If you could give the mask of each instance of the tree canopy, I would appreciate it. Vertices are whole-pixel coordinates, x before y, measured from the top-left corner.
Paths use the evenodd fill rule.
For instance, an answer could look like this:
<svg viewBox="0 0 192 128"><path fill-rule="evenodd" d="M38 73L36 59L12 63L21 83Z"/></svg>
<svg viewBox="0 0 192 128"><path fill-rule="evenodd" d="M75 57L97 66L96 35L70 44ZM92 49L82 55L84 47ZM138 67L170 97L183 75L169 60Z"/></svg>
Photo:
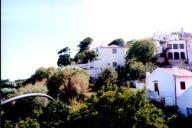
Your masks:
<svg viewBox="0 0 192 128"><path fill-rule="evenodd" d="M112 42L108 44L108 46L113 45L117 45L121 47L125 46L125 43L123 39L121 38L117 39L116 39L112 41Z"/></svg>
<svg viewBox="0 0 192 128"><path fill-rule="evenodd" d="M86 38L80 42L78 46L79 48L79 52L82 52L89 49L91 44L93 40L92 38L88 37Z"/></svg>
<svg viewBox="0 0 192 128"><path fill-rule="evenodd" d="M132 58L134 58L138 61L143 62L145 65L148 61L149 63L155 56L155 46L152 40L148 39L144 39L146 40L140 40L134 41L136 42L132 44L128 52L127 51L126 61L127 61Z"/></svg>
<svg viewBox="0 0 192 128"><path fill-rule="evenodd" d="M114 87L112 86L117 83L118 75L116 71L114 69L110 68L107 68L105 69L99 74L98 79L97 79L95 84L93 88L95 90L101 90L99 89L109 90Z"/></svg>
<svg viewBox="0 0 192 128"><path fill-rule="evenodd" d="M72 60L70 56L70 49L67 47L66 47L62 49L58 52L59 56L57 63L57 64L59 67L69 65L71 64Z"/></svg>
<svg viewBox="0 0 192 128"><path fill-rule="evenodd" d="M55 98L59 98L59 99L64 101L68 103L69 103L70 99L74 98L75 97L83 96L87 90L88 89L89 81L89 77L85 71L79 69L67 68L61 68L63 69L58 69L52 76L49 80L47 84L48 90L48 94L54 97Z"/></svg>
<svg viewBox="0 0 192 128"><path fill-rule="evenodd" d="M86 38L82 41L80 43L78 46L79 48L79 52L75 55L74 59L76 63L80 64L84 64L90 62L88 61L92 61L96 59L97 55L95 51L91 50L89 50L91 44L93 40L92 38L88 37Z"/></svg>

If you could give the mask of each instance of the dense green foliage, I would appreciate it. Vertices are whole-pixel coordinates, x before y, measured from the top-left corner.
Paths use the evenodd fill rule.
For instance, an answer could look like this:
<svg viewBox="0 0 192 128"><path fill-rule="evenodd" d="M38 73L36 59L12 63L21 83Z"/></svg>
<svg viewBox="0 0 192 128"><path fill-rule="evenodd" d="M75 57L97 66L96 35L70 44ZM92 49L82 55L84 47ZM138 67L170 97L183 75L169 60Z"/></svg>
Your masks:
<svg viewBox="0 0 192 128"><path fill-rule="evenodd" d="M87 62L92 61L96 59L97 55L95 52L96 51L90 50L89 49L91 44L93 40L92 38L88 37L86 38L82 41L80 43L78 46L79 48L79 52L75 55L74 60L76 63L80 64L89 63Z"/></svg>
<svg viewBox="0 0 192 128"><path fill-rule="evenodd" d="M125 46L125 43L123 39L121 38L117 39L116 39L112 41L112 42L108 44L108 46L113 45L117 45L121 47Z"/></svg>
<svg viewBox="0 0 192 128"><path fill-rule="evenodd" d="M131 59L129 60L127 65L130 76L130 78L134 80L139 79L141 79L145 77L145 67L143 63L142 62L138 62L134 59Z"/></svg>
<svg viewBox="0 0 192 128"><path fill-rule="evenodd" d="M85 94L88 88L89 82L89 77L86 72L80 69L75 69L69 68L65 67L67 68L58 69L52 76L48 81L47 85L49 92L47 93L55 98L58 98L66 102L67 102L71 101L69 100L75 97L80 98Z"/></svg>
<svg viewBox="0 0 192 128"><path fill-rule="evenodd" d="M8 80L1 80L0 87L0 93L1 99L6 99L7 98L9 94L12 94L17 91L16 90L17 84L14 82L12 82Z"/></svg>
<svg viewBox="0 0 192 128"><path fill-rule="evenodd" d="M97 91L103 89L104 91L113 89L116 85L118 81L118 75L116 71L114 69L110 68L107 68L105 69L99 74L98 79L97 79L95 84L93 88L93 89Z"/></svg>
<svg viewBox="0 0 192 128"><path fill-rule="evenodd" d="M58 128L65 127L67 120L67 118L69 114L69 107L64 103L60 101L56 101L54 102L50 102L48 106L44 109L43 113L40 117L40 121L41 125L42 128Z"/></svg>
<svg viewBox="0 0 192 128"><path fill-rule="evenodd" d="M140 40L130 41L128 42L130 46L130 47L127 53L126 58L126 65L128 73L129 73L130 79L134 79L134 80L138 79L142 79L145 78L145 72L150 71L152 71L155 67L154 63L155 55L155 46L152 40L150 39L146 39L144 40Z"/></svg>
<svg viewBox="0 0 192 128"><path fill-rule="evenodd" d="M88 37L86 38L82 41L80 43L78 46L79 48L79 52L82 52L89 49L91 44L93 40L92 38Z"/></svg>
<svg viewBox="0 0 192 128"><path fill-rule="evenodd" d="M162 111L158 109L154 106L153 105L148 103L145 98L145 91L137 91L126 87L122 87L124 88L121 88L116 91L110 91L104 92L102 96L97 97L93 97L92 100L88 101L87 106L82 107L79 111L73 113L71 117L70 118L70 127L79 127L77 128L83 127L104 128L116 128L120 127L122 128L127 127L125 128L139 127L143 128L144 127L162 128L166 128L166 125L164 123L164 119L160 117L162 116Z"/></svg>
<svg viewBox="0 0 192 128"><path fill-rule="evenodd" d="M48 99L40 97L29 97L31 98L27 98L18 100L15 102L2 106L3 113L2 114L3 119L11 120L15 122L16 122L21 119L25 119L26 117L30 117L35 118L39 116L42 112L42 109L47 106L48 102ZM14 94L13 94L8 97L12 97L24 94L33 92L38 93L47 93L47 87L43 85L29 85L22 87L18 89L17 90ZM6 120L2 120L3 123Z"/></svg>
<svg viewBox="0 0 192 128"><path fill-rule="evenodd" d="M151 62L154 57L155 50L155 46L152 40L148 39L149 40L145 39L147 40L138 40L133 43L130 48L127 54L126 61L128 61L130 59L134 58L138 61L143 62L145 65L147 62Z"/></svg>
<svg viewBox="0 0 192 128"><path fill-rule="evenodd" d="M14 123L10 121L6 121L4 124L4 127L7 128L40 128L40 124L38 123L37 119L33 119L29 117L28 117L23 120L18 121L20 122Z"/></svg>
<svg viewBox="0 0 192 128"><path fill-rule="evenodd" d="M59 56L57 63L57 64L59 67L69 65L72 63L72 60L70 56L70 49L67 47L64 48L58 52Z"/></svg>
<svg viewBox="0 0 192 128"><path fill-rule="evenodd" d="M40 97L32 97L18 100L2 106L1 114L3 127L8 128L61 128L65 127L74 128L72 127L81 128L155 128L175 128L190 125L192 121L192 119L178 116L175 108L163 108L160 104L159 106L155 103L149 102L146 97L146 89L142 90L131 88L128 80L143 79L146 71L152 71L155 66L153 62L154 54L154 46L151 40L133 40L126 43L130 48L127 53L125 66L119 67L115 70L111 68L103 69L96 80L92 83L90 83L88 74L83 69L66 66L71 64L70 52L68 46L58 52L59 56L58 63L59 68L38 68L30 78L25 81L21 80L13 82L7 80L1 81L1 87L0 85L2 99L6 99L15 96L33 92L36 92L48 94L54 97L55 101L51 102L48 99ZM79 51L75 56L74 60L78 63L87 63L96 59L96 53L89 49L93 40L89 36L79 43ZM125 44L122 39L117 39L112 41L109 45L114 45L124 46Z"/></svg>
<svg viewBox="0 0 192 128"><path fill-rule="evenodd" d="M45 83L43 84L46 84L46 82L53 74L56 70L54 67L45 68L41 67L37 69L34 74L23 83L24 85L29 84L34 84L39 81L45 80Z"/></svg>
<svg viewBox="0 0 192 128"><path fill-rule="evenodd" d="M92 61L96 59L97 55L95 52L96 51L90 50L84 50L84 51L77 53L74 59L76 63L80 64L84 64L90 62L88 61Z"/></svg>

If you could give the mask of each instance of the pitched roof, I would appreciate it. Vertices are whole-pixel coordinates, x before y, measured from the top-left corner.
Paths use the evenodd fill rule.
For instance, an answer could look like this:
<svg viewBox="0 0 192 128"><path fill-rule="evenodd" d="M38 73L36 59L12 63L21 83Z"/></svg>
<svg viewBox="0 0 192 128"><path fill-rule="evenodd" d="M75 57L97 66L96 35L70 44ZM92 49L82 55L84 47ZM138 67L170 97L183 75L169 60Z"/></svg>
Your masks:
<svg viewBox="0 0 192 128"><path fill-rule="evenodd" d="M178 76L191 76L192 78L192 72L188 70L179 68L174 68L176 67L172 68L158 68L161 70L170 74Z"/></svg>

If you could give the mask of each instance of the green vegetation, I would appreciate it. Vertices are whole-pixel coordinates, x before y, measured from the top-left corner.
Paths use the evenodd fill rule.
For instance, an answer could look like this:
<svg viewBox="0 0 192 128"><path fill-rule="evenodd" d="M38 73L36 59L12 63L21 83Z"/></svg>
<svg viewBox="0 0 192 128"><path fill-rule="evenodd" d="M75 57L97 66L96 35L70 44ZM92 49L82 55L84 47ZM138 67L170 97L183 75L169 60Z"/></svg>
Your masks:
<svg viewBox="0 0 192 128"><path fill-rule="evenodd" d="M49 91L48 94L55 98L59 98L59 99L64 101L68 103L70 102L70 100L76 97L76 98L81 99L81 97L85 97L84 96L87 91L89 83L89 77L85 71L84 70L68 68L67 67L65 68L59 69L52 75L48 81L47 86Z"/></svg>
<svg viewBox="0 0 192 128"><path fill-rule="evenodd" d="M89 87L89 77L84 70L67 67L58 69L48 68L41 68L37 70L33 76L39 76L40 78L32 77L36 79L35 84L30 84L24 85L16 90L10 97L17 95L24 94L30 92L36 92L47 93L52 96L57 100L53 102L48 102L46 98L34 97L36 98L29 98L16 101L10 104L4 105L1 112L3 127L38 127L49 128L56 127L54 128L67 127L91 127L96 128L105 127L144 127L142 126L158 128L161 127L167 128L165 121L162 117L162 111L150 103L146 99L146 95L145 90L136 90L128 86L130 85L120 85L118 78L118 73L114 70L110 68L102 71L98 78L98 79L94 85ZM40 79L43 81L46 77L46 82L42 85L38 84ZM49 75L40 75L41 73L45 74L49 71ZM39 70L44 71L39 74ZM95 90L91 91L88 90Z"/></svg>
<svg viewBox="0 0 192 128"><path fill-rule="evenodd" d="M117 39L116 39L112 41L112 42L108 44L108 46L113 45L117 45L121 47L125 46L125 43L123 39L121 38Z"/></svg>
<svg viewBox="0 0 192 128"><path fill-rule="evenodd" d="M97 55L95 52L96 51L90 50L89 49L91 44L93 40L92 38L88 37L86 38L82 41L80 43L78 46L79 48L79 52L75 55L74 60L77 64L81 64L88 63L90 61L92 61L96 59Z"/></svg>
<svg viewBox="0 0 192 128"><path fill-rule="evenodd" d="M93 88L93 89L98 91L99 90L103 89L104 91L109 90L110 90L115 87L118 81L118 75L116 71L114 69L110 68L107 68L105 69L99 74L98 79L97 79L95 84Z"/></svg>
<svg viewBox="0 0 192 128"><path fill-rule="evenodd" d="M91 83L88 75L85 70L68 66L72 63L68 46L58 52L59 58L57 63L60 68L55 68L51 67L47 68L42 67L36 70L32 76L26 80L20 80L13 82L6 80L1 80L0 86L2 99L7 99L18 95L35 92L48 94L53 97L56 101L48 101L48 99L40 97L32 97L18 100L2 106L1 109L1 119L2 127L9 128L61 128L65 127L72 128L74 127L79 128L136 128L175 128L189 125L192 119L183 117L177 116L176 108L170 107L165 108L160 104L149 102L146 97L146 89L138 90L140 89L131 88L129 80L142 80L145 76L145 71L151 71L155 68L154 59L154 46L151 40L135 40L127 42L127 43L130 48L127 53L125 66L119 67L115 70L111 68L103 69L94 83ZM96 59L96 53L89 49L93 40L89 36L78 44L79 50L74 59L78 63L86 63L95 59ZM117 39L108 44L110 45L115 44L120 46L124 46L124 41L121 39Z"/></svg>
<svg viewBox="0 0 192 128"><path fill-rule="evenodd" d="M130 79L134 79L133 80L137 79L141 79L145 78L145 72L148 71L152 71L155 67L155 50L155 46L152 40L150 39L145 39L143 40L138 40L130 41L127 43L131 46L130 47L127 53L126 60L126 66L129 76L130 74Z"/></svg>
<svg viewBox="0 0 192 128"><path fill-rule="evenodd" d="M59 56L57 63L57 64L59 67L69 65L72 63L72 60L70 56L70 49L67 47L66 47L62 49L58 52Z"/></svg>
<svg viewBox="0 0 192 128"><path fill-rule="evenodd" d="M138 61L142 62L144 64L148 63L146 62L151 62L154 57L155 57L155 46L152 40L150 39L147 39L143 40L138 40L133 43L130 48L127 54L126 61L128 61L130 59L134 58Z"/></svg>

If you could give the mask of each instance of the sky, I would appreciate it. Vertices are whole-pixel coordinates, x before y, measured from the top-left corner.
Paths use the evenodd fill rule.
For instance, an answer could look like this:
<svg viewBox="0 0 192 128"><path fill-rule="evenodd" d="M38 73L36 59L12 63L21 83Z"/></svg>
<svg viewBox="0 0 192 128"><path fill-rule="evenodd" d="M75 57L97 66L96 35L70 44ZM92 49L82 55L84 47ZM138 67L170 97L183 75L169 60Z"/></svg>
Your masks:
<svg viewBox="0 0 192 128"><path fill-rule="evenodd" d="M57 67L58 51L67 46L71 49L72 56L74 56L78 50L77 45L81 41L87 37L91 37L93 40L93 46L101 45L101 44L105 45L118 38L122 38L126 41L133 39L143 38L151 36L155 32L160 31L169 32L178 31L182 28L188 32L192 32L192 18L191 14L192 10L191 6L192 4L190 0L1 0L1 75L2 79L8 79L12 80L29 78L39 67Z"/></svg>

